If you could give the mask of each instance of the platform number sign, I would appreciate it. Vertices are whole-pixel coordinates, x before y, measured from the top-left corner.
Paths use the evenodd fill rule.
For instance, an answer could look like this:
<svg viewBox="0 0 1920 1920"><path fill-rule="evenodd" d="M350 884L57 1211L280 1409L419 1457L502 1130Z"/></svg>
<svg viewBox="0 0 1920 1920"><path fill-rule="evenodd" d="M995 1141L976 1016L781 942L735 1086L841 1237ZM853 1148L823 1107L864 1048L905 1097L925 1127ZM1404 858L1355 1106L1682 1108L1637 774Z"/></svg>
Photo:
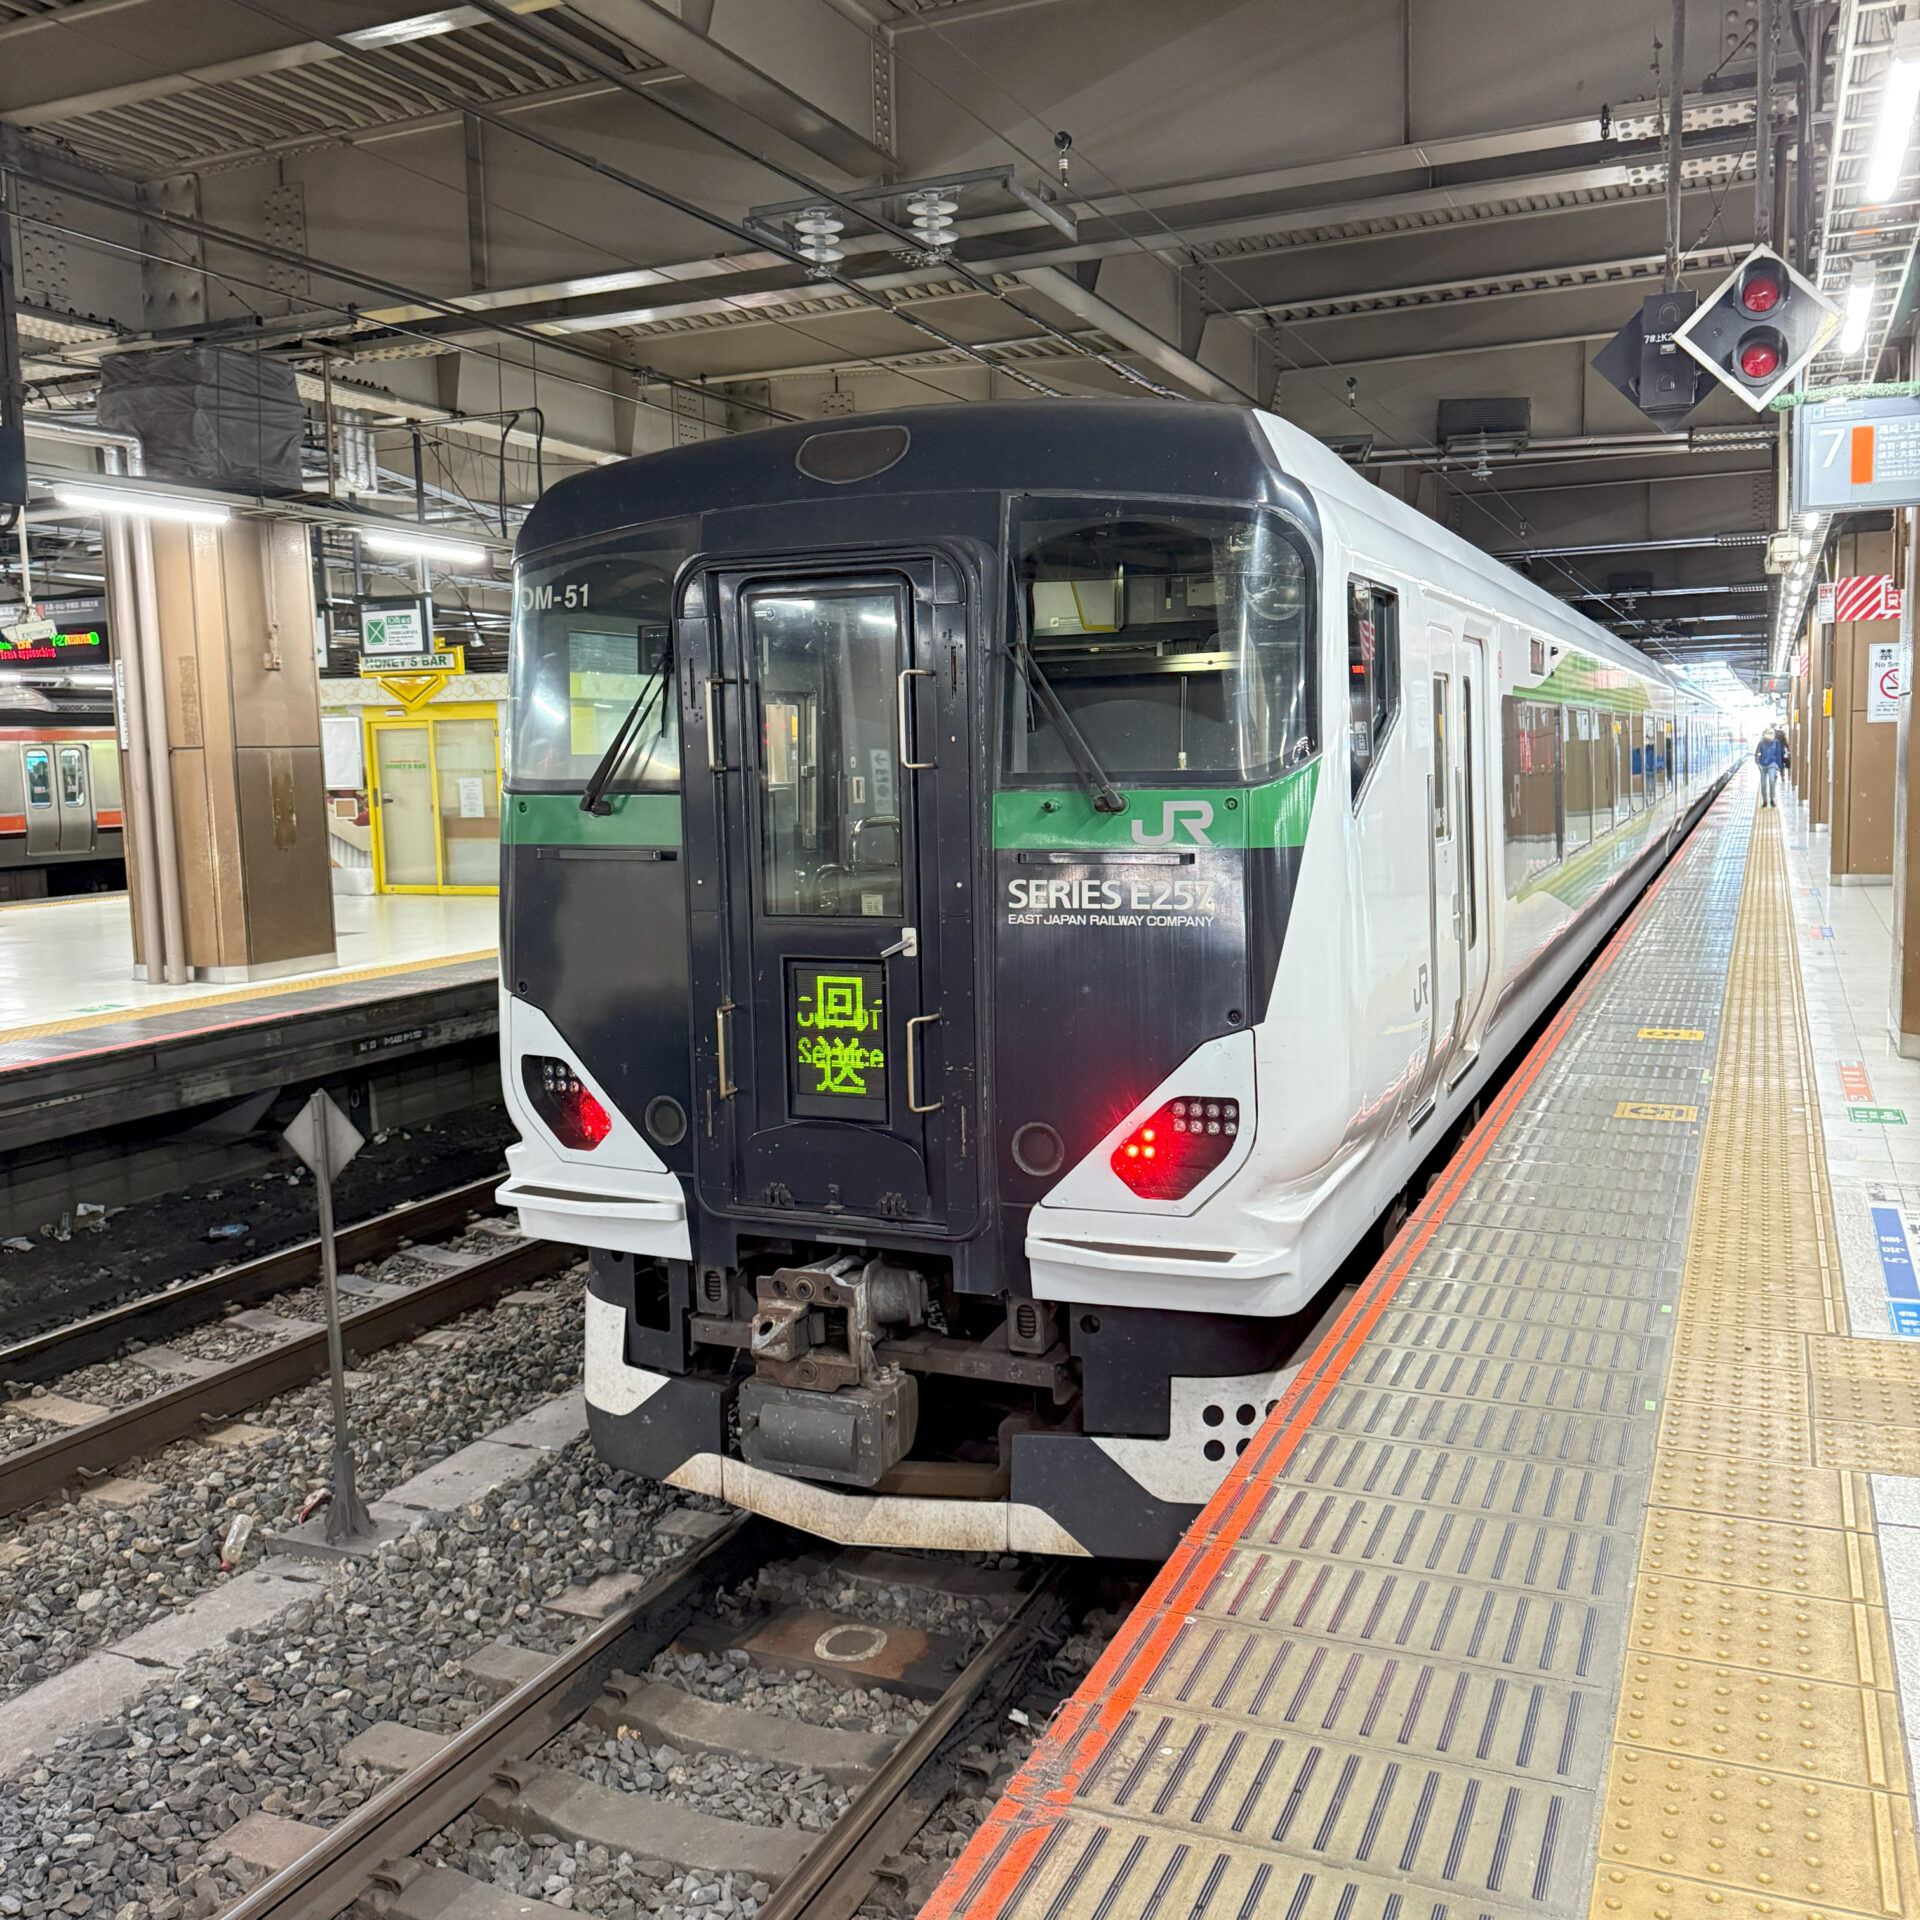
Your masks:
<svg viewBox="0 0 1920 1920"><path fill-rule="evenodd" d="M1793 429L1793 503L1795 512L1830 512L1869 507L1896 507L1920 504L1920 397L1895 396L1814 403L1795 410Z"/></svg>
<svg viewBox="0 0 1920 1920"><path fill-rule="evenodd" d="M829 1117L883 1123L888 1119L884 969L876 964L794 961L788 962L789 1110L795 1117Z"/></svg>

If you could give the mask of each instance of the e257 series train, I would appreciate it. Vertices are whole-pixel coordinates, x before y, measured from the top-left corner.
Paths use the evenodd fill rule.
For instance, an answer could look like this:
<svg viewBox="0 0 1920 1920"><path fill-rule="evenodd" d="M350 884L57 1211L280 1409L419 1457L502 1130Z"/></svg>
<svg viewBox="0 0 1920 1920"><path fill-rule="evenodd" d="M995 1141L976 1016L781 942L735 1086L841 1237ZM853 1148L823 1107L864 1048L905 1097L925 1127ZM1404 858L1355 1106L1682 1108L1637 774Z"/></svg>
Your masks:
<svg viewBox="0 0 1920 1920"><path fill-rule="evenodd" d="M1147 1556L1168 1552L1306 1352L1332 1276L1705 806L1736 752L1722 717L1660 667L1362 479L1300 430L1253 410L1090 400L944 408L682 447L568 480L542 498L518 544L503 898L503 1076L520 1136L501 1195L531 1232L591 1248L584 1376L593 1438L609 1460L847 1542Z"/></svg>

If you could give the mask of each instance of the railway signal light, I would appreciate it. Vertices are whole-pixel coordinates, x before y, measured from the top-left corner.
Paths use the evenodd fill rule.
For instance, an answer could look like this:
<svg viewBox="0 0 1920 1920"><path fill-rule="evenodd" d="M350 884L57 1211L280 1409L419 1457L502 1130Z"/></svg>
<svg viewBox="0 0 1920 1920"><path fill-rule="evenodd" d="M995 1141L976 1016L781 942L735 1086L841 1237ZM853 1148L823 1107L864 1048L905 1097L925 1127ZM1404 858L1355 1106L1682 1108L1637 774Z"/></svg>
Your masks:
<svg viewBox="0 0 1920 1920"><path fill-rule="evenodd" d="M1757 246L1675 332L1674 341L1756 412L1761 410L1811 362L1842 322L1839 310L1772 250Z"/></svg>

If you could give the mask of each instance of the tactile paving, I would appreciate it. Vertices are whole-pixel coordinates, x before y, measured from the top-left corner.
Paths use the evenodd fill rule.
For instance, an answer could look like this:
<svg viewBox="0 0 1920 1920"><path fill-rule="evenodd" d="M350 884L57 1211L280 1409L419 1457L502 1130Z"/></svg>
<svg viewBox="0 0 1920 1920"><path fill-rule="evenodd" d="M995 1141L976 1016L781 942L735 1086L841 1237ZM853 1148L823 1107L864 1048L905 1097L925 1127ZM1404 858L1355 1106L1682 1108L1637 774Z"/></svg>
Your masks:
<svg viewBox="0 0 1920 1920"><path fill-rule="evenodd" d="M1694 1480L1686 1460L1725 1458L1720 1429L1808 1421L1807 1379L1753 1377L1702 1414L1673 1411L1668 1383L1679 1285L1746 849L1747 818L1725 806L1702 828L1450 1166L1328 1344L1297 1383L926 1912L995 1920L1455 1920L1582 1911L1588 1900L1633 1608L1638 1536L1656 1468ZM1764 1506L1676 1528L1667 1547L1695 1584L1747 1548L1803 1578L1834 1572L1800 1515ZM1745 1704L1737 1721L1702 1712L1694 1751L1709 1755L1721 1725L1752 1755L1772 1752L1770 1707ZM1644 1648L1671 1720L1673 1649ZM1809 1620L1810 1632L1852 1632L1844 1588L1835 1619Z"/></svg>
<svg viewBox="0 0 1920 1920"><path fill-rule="evenodd" d="M1920 1352L1847 1340L1777 822L1738 791L1723 800L1519 1070L1280 1405L925 1911L931 1920L1493 1920L1589 1912L1606 1920L1808 1920L1905 1914L1920 1888L1868 1473L1920 1469Z"/></svg>

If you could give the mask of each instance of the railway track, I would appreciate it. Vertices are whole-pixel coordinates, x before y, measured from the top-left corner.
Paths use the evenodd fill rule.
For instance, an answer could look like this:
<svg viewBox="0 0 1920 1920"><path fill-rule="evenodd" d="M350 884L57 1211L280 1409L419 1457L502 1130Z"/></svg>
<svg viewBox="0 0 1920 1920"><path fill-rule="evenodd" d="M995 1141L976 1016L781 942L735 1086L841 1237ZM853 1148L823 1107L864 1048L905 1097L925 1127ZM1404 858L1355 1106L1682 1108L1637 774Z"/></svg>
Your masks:
<svg viewBox="0 0 1920 1920"><path fill-rule="evenodd" d="M320 1280L319 1240L310 1238L242 1263L217 1270L0 1347L0 1381L12 1386L40 1384L86 1365L116 1357L130 1342L157 1343L218 1318L227 1309L252 1307L282 1292ZM387 1257L415 1241L461 1228L470 1212L491 1209L500 1176L492 1175L392 1209L337 1233L336 1242L341 1269Z"/></svg>
<svg viewBox="0 0 1920 1920"><path fill-rule="evenodd" d="M161 1390L0 1457L0 1516L11 1515L242 1412L318 1377L327 1368L327 1333L319 1323L289 1319L265 1348L230 1362L214 1365L178 1386ZM478 1255L392 1295L374 1299L341 1317L348 1354L364 1356L402 1342L571 1265L578 1250L550 1242L526 1242L492 1255ZM122 1307L24 1345L34 1349L51 1376L119 1350L146 1329L176 1331L179 1323L151 1317L171 1295ZM261 1299L314 1278L301 1259L318 1260L311 1242L173 1291L194 1296L184 1309L202 1322L242 1300ZM340 1236L342 1264L397 1250L399 1240L464 1222L472 1201L491 1193L491 1181L479 1193L471 1186L389 1214ZM5 1370L8 1351L0 1356L0 1378L18 1378Z"/></svg>
<svg viewBox="0 0 1920 1920"><path fill-rule="evenodd" d="M678 1641L710 1654L729 1639L715 1619L719 1597L780 1562L811 1557L819 1545L758 1517L741 1515L563 1653L543 1661L491 1707L226 1910L222 1920L329 1920L350 1908L396 1920L543 1920L561 1909L418 1857L439 1832L468 1812L528 1839L580 1839L693 1867L717 1849L772 1887L758 1920L848 1920L895 1871L893 1858L959 1785L961 1755L1034 1685L1038 1669L1067 1636L1075 1614L1063 1571L1005 1576L1005 1622L970 1659L949 1660L935 1691L927 1657L898 1678L936 1696L920 1725L880 1758L873 1739L713 1704L635 1677ZM547 1743L582 1721L605 1728L675 1712L674 1738L702 1752L834 1769L858 1781L847 1811L819 1836L716 1819L638 1794L613 1792L537 1760ZM800 1616L808 1662L870 1678L897 1644L927 1641L913 1630L809 1613ZM759 1660L792 1637L793 1617L748 1615L737 1658Z"/></svg>

